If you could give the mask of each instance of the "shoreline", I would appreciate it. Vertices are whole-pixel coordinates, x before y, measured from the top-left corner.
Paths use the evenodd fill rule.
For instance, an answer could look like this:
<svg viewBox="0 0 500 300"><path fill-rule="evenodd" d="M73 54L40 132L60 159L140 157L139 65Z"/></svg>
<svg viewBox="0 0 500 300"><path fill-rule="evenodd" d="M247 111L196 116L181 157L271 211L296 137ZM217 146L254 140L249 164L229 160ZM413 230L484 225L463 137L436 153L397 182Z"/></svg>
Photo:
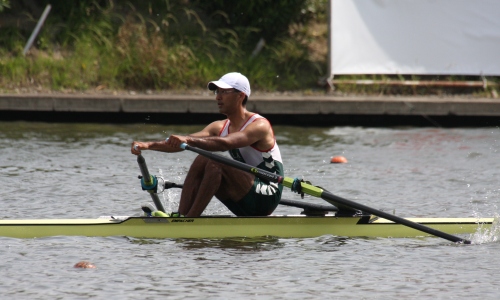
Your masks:
<svg viewBox="0 0 500 300"><path fill-rule="evenodd" d="M248 101L247 110L263 114L275 124L310 126L333 126L337 125L360 126L446 126L452 127L469 126L500 126L500 100L493 98L483 98L466 95L456 96L405 96L337 95L323 93L291 92L289 93L253 93ZM173 92L165 92L154 94L127 92L123 91L119 93L52 93L0 94L0 121L13 121L17 120L36 121L69 122L73 121L112 123L118 122L143 123L145 114L151 116L151 123L172 123L176 124L187 121L191 124L203 124L209 121L221 118L212 94L207 91Z"/></svg>

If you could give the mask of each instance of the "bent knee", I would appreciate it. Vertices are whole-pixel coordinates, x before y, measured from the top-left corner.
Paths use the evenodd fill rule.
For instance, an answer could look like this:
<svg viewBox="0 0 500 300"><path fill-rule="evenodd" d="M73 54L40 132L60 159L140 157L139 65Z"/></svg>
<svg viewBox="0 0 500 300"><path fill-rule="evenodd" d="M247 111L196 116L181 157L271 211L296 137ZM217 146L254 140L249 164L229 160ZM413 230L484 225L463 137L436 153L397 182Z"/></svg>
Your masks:
<svg viewBox="0 0 500 300"><path fill-rule="evenodd" d="M215 168L219 164L210 159L201 155L198 155L193 162L193 165L199 166L197 167L203 166L206 168Z"/></svg>
<svg viewBox="0 0 500 300"><path fill-rule="evenodd" d="M223 165L220 163L216 162L212 160L210 160L206 163L205 169L209 172L215 172L219 174L221 174L223 169Z"/></svg>
<svg viewBox="0 0 500 300"><path fill-rule="evenodd" d="M220 173L223 165L222 164L215 161L206 157L199 155L199 157L198 155L193 163L194 164L199 167L203 167L205 170L205 172L215 172Z"/></svg>
<svg viewBox="0 0 500 300"><path fill-rule="evenodd" d="M204 164L208 163L210 160L210 159L204 156L200 155L198 155L193 162L193 163Z"/></svg>

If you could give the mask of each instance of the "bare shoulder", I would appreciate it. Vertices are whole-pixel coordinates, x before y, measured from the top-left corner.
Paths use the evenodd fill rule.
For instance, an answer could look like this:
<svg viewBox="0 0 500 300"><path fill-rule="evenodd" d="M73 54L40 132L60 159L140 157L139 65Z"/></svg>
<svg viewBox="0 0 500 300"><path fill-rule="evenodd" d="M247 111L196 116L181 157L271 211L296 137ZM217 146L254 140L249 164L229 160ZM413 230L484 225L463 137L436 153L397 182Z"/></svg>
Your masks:
<svg viewBox="0 0 500 300"><path fill-rule="evenodd" d="M221 131L226 121L227 120L218 120L220 121L215 121L207 125L205 128L198 132L190 134L189 136L194 137L201 137L218 136L220 131Z"/></svg>
<svg viewBox="0 0 500 300"><path fill-rule="evenodd" d="M245 130L250 140L252 145L258 149L269 149L274 145L275 141L274 133L272 127L270 123L267 119L263 118L259 118L250 124Z"/></svg>
<svg viewBox="0 0 500 300"><path fill-rule="evenodd" d="M252 130L255 130L265 132L269 132L272 128L270 123L267 119L263 118L257 118L259 119L255 119L248 127L252 128Z"/></svg>
<svg viewBox="0 0 500 300"><path fill-rule="evenodd" d="M209 134L211 136L218 136L224 125L227 121L227 119L225 120L221 120L215 121L206 126L204 130L206 130Z"/></svg>

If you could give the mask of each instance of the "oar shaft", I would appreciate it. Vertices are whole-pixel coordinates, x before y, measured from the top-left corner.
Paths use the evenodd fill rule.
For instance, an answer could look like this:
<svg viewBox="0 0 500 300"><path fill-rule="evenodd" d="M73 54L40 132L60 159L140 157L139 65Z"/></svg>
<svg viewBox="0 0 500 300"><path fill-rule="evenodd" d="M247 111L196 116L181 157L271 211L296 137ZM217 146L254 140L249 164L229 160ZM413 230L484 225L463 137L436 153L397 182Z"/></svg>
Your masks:
<svg viewBox="0 0 500 300"><path fill-rule="evenodd" d="M334 206L329 206L309 203L293 200L285 199L281 198L279 204L283 205L296 207L298 208L314 210L327 212L328 211L338 211L338 208ZM168 182L165 182L165 189L176 188L183 188L183 184L178 184L171 182L166 181Z"/></svg>
<svg viewBox="0 0 500 300"><path fill-rule="evenodd" d="M458 242L466 244L471 244L469 240L463 239L405 219L369 207L334 195L322 189L306 183L301 183L302 192L303 192L309 195L321 198L333 205L340 207L346 206L366 212L409 227L426 233L446 239L453 242ZM180 148L194 152L214 160L218 162L223 163L244 171L251 173L260 178L265 179L271 182L280 183L287 187L291 188L294 180L291 178L283 177L273 173L265 171L244 163L218 155L208 151L187 145L188 144L183 143Z"/></svg>
<svg viewBox="0 0 500 300"><path fill-rule="evenodd" d="M310 195L322 198L331 204L340 207L349 207L381 217L386 219L415 229L436 236L455 242L469 244L472 242L455 236L408 220L364 205L335 195L316 187L306 183L301 183L302 191L303 192ZM286 186L291 187L291 181L286 177L283 184Z"/></svg>
<svg viewBox="0 0 500 300"><path fill-rule="evenodd" d="M148 169L144 158L142 155L138 155L137 160L144 182L144 184L149 186L153 185L153 181ZM155 192L151 190L147 190L149 193L157 209L163 212L166 212L161 201L160 200L158 196Z"/></svg>
<svg viewBox="0 0 500 300"><path fill-rule="evenodd" d="M232 159L227 158L217 154L195 147L190 146L184 143L179 146L183 149L191 151L200 154L213 160L233 167L253 174L258 177L262 179L269 180L267 181L278 183L283 183L284 177L252 166Z"/></svg>
<svg viewBox="0 0 500 300"><path fill-rule="evenodd" d="M420 224L376 209L369 207L359 203L354 202L350 200L339 197L328 192L324 191L322 194L321 198L334 205L338 205L340 203L363 211L377 216L415 229L432 235L446 239L453 242L459 243L470 244L471 242L467 240Z"/></svg>

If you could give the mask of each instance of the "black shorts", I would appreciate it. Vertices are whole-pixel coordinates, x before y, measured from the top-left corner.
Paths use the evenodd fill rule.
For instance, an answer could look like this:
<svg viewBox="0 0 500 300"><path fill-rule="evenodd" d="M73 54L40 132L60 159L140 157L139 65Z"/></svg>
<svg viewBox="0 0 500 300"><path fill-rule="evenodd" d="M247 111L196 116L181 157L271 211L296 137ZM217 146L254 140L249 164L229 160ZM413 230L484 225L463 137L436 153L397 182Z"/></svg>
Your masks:
<svg viewBox="0 0 500 300"><path fill-rule="evenodd" d="M266 216L271 214L277 207L281 198L283 186L279 184L265 182L259 178L255 178L254 183L250 191L238 202L230 201L221 201L231 212L238 216Z"/></svg>

